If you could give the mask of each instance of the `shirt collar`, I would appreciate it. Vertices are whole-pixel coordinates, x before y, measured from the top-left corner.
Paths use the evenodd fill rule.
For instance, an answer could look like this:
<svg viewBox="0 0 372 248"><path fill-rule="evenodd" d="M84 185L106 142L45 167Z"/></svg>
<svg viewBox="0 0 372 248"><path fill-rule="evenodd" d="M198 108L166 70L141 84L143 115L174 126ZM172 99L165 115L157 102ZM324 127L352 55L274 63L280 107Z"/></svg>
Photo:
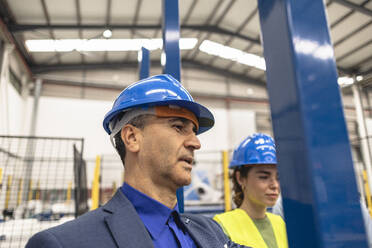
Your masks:
<svg viewBox="0 0 372 248"><path fill-rule="evenodd" d="M167 228L166 224L172 213L173 212L177 212L176 216L179 218L178 211L178 205L171 209L159 202L155 200L143 193L137 190L126 183L124 183L121 189L124 194L133 205L142 221L153 238L156 239L164 228Z"/></svg>

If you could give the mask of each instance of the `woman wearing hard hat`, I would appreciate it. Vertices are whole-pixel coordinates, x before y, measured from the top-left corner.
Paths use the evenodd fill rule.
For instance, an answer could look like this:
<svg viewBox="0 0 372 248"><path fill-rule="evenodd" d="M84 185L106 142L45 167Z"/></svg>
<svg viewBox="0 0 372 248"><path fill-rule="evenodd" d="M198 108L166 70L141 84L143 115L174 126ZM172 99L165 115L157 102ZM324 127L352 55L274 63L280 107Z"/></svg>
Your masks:
<svg viewBox="0 0 372 248"><path fill-rule="evenodd" d="M267 212L267 207L272 207L276 202L279 196L280 188L278 176L275 145L273 140L269 135L259 133L245 138L234 151L233 156L229 168L233 169L232 177L234 194L233 200L237 208L228 212L216 215L214 218L221 226L227 235L235 242L243 245L262 248L288 248L285 224L281 217Z"/></svg>

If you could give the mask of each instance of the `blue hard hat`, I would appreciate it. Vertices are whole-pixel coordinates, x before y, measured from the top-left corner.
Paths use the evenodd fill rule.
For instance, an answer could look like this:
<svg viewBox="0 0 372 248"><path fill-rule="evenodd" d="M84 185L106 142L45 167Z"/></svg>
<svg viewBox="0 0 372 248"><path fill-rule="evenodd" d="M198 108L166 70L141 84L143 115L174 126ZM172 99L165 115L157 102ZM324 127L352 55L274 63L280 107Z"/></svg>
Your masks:
<svg viewBox="0 0 372 248"><path fill-rule="evenodd" d="M234 168L240 166L248 165L253 164L277 164L276 156L276 152L274 140L269 136L265 134L260 133L256 133L244 139L234 151L233 153L233 157L230 163L229 168Z"/></svg>
<svg viewBox="0 0 372 248"><path fill-rule="evenodd" d="M122 91L115 101L112 108L105 116L103 122L103 127L108 134L112 134L109 125L111 121L115 120L116 117L125 110L136 107L140 107L144 106L149 107L167 105L176 105L187 109L194 113L199 123L199 129L196 134L202 133L210 129L214 124L214 118L211 112L205 107L195 102L189 93L181 84L181 83L171 76L166 74L163 74L150 77L134 83L129 86Z"/></svg>

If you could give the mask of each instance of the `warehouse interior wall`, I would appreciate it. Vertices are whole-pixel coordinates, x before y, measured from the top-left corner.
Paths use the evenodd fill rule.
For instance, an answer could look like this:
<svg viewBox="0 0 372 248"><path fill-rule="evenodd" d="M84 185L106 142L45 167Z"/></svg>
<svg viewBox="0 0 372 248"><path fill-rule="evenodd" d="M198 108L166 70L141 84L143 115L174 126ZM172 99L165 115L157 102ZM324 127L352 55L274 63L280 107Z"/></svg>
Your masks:
<svg viewBox="0 0 372 248"><path fill-rule="evenodd" d="M69 137L84 138L84 156L88 164L88 181L91 182L96 155L106 154L117 156L102 126L103 117L108 112L117 96L125 87L138 80L137 70L125 69L119 70L59 71L41 74L35 76L43 79L41 94L38 107L35 136ZM200 165L207 170L215 170L215 163L206 161L215 161L221 150L231 150L236 147L243 137L255 132L263 132L272 135L270 111L266 87L253 82L248 82L238 79L219 75L206 71L201 68L183 68L181 76L181 80L183 84L191 93L197 101L211 109L217 122L211 132L199 135L202 145L202 149L196 152L196 158L200 160ZM29 135L34 103L33 89L16 89L9 77L2 80L1 87L1 120L0 133L8 135ZM344 109L351 141L357 137L355 112L352 93L344 90L343 99ZM10 70L16 75L19 80L25 76L19 65L15 59L11 59ZM154 66L151 70L151 75L160 74L162 69ZM362 95L364 103L368 100L367 95ZM353 150L354 161L358 159ZM79 86L69 84L79 82Z"/></svg>

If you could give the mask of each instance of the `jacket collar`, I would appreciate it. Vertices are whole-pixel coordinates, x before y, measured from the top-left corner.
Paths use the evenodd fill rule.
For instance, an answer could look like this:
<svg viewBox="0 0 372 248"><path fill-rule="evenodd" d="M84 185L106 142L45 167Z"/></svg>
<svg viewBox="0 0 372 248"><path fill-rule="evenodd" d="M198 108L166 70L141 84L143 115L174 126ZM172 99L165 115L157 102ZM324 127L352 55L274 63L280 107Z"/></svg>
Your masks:
<svg viewBox="0 0 372 248"><path fill-rule="evenodd" d="M118 247L133 248L144 248L153 247L153 243L150 236L147 231L143 223L138 215L135 210L133 206L123 193L119 189L108 203L103 206L103 211L110 213L105 216L105 221Z"/></svg>

